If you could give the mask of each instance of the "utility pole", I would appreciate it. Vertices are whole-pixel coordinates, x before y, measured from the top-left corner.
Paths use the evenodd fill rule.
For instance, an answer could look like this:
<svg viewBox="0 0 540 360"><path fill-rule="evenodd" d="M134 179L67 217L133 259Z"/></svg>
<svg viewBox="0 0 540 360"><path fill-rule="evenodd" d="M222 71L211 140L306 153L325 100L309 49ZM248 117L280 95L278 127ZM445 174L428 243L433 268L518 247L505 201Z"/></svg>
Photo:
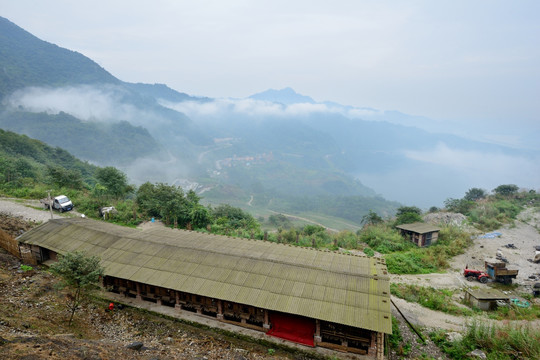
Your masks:
<svg viewBox="0 0 540 360"><path fill-rule="evenodd" d="M49 204L48 206L50 211L51 219L53 219L53 215L52 204L51 196L50 194L51 190L46 191L48 192L48 204Z"/></svg>

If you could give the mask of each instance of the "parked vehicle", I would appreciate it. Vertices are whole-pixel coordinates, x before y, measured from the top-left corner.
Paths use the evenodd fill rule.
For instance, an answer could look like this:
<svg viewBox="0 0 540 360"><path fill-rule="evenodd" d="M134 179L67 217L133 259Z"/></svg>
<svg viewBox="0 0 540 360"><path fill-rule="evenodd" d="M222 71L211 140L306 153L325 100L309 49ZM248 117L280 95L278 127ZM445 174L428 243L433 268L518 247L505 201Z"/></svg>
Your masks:
<svg viewBox="0 0 540 360"><path fill-rule="evenodd" d="M485 261L485 268L486 272L489 276L489 277L495 281L501 282L505 284L511 284L513 279L517 277L519 270L509 269L506 268L506 263L501 261L492 260L490 261Z"/></svg>
<svg viewBox="0 0 540 360"><path fill-rule="evenodd" d="M68 197L64 195L60 195L53 198L50 202L48 198L41 199L40 202L48 209L52 207L52 208L61 212L73 210L73 205L71 201Z"/></svg>
<svg viewBox="0 0 540 360"><path fill-rule="evenodd" d="M469 269L466 267L464 271L464 275L468 281L477 280L482 283L487 283L489 279L507 284L511 284L513 279L517 277L519 270L515 270L507 269L505 261L493 260L485 261L485 271Z"/></svg>
<svg viewBox="0 0 540 360"><path fill-rule="evenodd" d="M467 280L470 281L477 280L482 283L487 283L489 279L489 275L485 272L483 271L470 269L466 268L464 271L464 275Z"/></svg>

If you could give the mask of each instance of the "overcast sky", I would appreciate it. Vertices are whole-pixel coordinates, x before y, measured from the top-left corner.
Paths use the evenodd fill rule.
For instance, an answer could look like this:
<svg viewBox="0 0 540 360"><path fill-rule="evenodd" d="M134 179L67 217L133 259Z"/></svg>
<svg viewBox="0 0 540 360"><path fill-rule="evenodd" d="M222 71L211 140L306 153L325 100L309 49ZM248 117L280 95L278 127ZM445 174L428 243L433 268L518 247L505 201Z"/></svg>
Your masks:
<svg viewBox="0 0 540 360"><path fill-rule="evenodd" d="M540 0L504 1L492 0L344 1L282 0L260 1L188 1L172 0L58 1L0 0L0 14L40 38L88 56L121 80L132 82L164 83L179 91L213 97L245 97L269 88L280 89L288 86L319 101L329 100L348 105L372 107L464 123L476 120L482 124L519 126L522 130L540 129Z"/></svg>

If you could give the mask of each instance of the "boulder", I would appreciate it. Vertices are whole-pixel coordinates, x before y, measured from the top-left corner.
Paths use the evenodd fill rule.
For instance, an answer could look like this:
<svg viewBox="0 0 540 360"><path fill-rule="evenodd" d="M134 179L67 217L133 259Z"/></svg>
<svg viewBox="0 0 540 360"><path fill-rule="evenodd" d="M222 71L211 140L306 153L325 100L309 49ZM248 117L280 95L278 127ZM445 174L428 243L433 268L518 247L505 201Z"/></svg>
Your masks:
<svg viewBox="0 0 540 360"><path fill-rule="evenodd" d="M487 359L487 357L485 353L482 350L476 349L467 354L468 357L478 359Z"/></svg>
<svg viewBox="0 0 540 360"><path fill-rule="evenodd" d="M126 346L129 350L130 349L138 351L143 347L143 343L138 341L134 342Z"/></svg>

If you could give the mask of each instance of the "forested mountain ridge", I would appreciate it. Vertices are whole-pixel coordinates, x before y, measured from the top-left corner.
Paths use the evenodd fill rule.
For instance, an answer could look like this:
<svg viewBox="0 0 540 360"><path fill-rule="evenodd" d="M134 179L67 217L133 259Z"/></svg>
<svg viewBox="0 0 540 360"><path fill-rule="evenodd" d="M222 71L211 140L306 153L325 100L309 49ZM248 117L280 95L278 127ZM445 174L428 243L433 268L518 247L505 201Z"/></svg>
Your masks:
<svg viewBox="0 0 540 360"><path fill-rule="evenodd" d="M7 19L0 17L0 68L0 98L16 90L29 86L59 86L75 84L89 84L104 83L119 84L118 80L95 62L81 54L41 40L20 28Z"/></svg>
<svg viewBox="0 0 540 360"><path fill-rule="evenodd" d="M95 183L94 174L97 167L86 162L81 161L65 150L58 147L54 148L38 140L32 139L25 135L21 135L0 129L0 183L10 183L18 186L29 179L34 179L39 182L45 182L50 169L59 171L65 173L72 171L78 172L79 176L85 181L89 183Z"/></svg>
<svg viewBox="0 0 540 360"><path fill-rule="evenodd" d="M149 155L159 149L158 144L145 128L133 126L126 121L110 123L85 122L63 112L57 114L35 113L23 111L9 112L0 113L0 125L5 128L61 148L70 149L74 156L85 159L90 159L97 162L112 164L135 160L139 156Z"/></svg>

